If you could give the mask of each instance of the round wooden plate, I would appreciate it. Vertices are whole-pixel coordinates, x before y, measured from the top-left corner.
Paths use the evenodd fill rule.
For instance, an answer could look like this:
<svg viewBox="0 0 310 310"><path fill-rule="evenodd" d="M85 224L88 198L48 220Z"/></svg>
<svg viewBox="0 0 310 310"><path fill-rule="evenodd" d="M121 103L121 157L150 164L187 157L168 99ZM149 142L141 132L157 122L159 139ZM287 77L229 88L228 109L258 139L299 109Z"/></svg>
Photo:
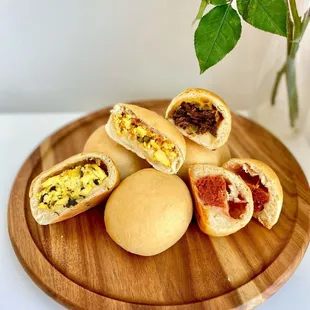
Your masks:
<svg viewBox="0 0 310 310"><path fill-rule="evenodd" d="M40 226L33 219L29 208L28 191L32 179L42 171L72 155L82 151L84 143L92 132L107 121L111 109L107 108L69 124L45 140L41 144L25 162L16 179L10 197L8 213L9 234L17 256L33 280L47 293L66 306L81 309L144 309L148 308L165 309L224 309L233 308L243 305L248 309L257 306L277 291L293 273L303 257L309 241L309 191L306 179L300 167L292 155L275 137L258 125L240 116L233 115L233 128L229 141L229 145L234 156L241 157L252 157L263 161L270 165L278 174L284 190L284 205L279 221L271 231L267 230L254 220L245 228L231 236L219 238L209 237L201 232L194 221L180 241L162 254L151 257L141 257L128 253L114 243L106 233L103 220L104 206L99 206L64 222L48 226ZM167 100L135 103L163 114L168 104Z"/></svg>

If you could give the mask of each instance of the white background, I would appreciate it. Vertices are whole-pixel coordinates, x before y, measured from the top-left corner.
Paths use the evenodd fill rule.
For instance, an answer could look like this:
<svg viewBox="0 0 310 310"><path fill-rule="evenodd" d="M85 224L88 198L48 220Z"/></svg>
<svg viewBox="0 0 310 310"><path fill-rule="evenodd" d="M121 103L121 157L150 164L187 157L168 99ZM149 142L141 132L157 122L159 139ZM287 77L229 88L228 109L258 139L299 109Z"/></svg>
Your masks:
<svg viewBox="0 0 310 310"><path fill-rule="evenodd" d="M191 25L199 6L199 0L158 0L154 1L138 0L119 0L115 1L103 0L0 0L0 112L17 111L88 111L123 101L145 98L170 98L189 87L203 87L218 93L234 108L248 107L255 97L255 83L271 40L282 40L284 44L286 39L257 30L244 22L242 36L236 48L221 62L200 77L199 70L194 50L193 35L195 29ZM285 53L285 49L278 52Z"/></svg>

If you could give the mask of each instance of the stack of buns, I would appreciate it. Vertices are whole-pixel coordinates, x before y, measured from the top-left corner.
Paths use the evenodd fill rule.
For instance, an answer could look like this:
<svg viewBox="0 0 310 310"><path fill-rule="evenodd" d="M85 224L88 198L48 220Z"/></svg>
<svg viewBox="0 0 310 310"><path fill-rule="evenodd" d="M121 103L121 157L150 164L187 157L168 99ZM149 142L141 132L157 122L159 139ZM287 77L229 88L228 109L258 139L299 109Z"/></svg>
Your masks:
<svg viewBox="0 0 310 310"><path fill-rule="evenodd" d="M166 111L165 117L147 109L132 104L118 104L113 107L108 122L97 129L88 139L81 154L76 155L40 174L33 182L30 188L30 207L35 220L42 225L51 224L67 219L103 202L112 194L106 204L104 220L107 232L116 243L129 252L145 256L154 255L166 250L178 241L186 231L191 221L193 212L192 194L196 219L201 231L211 236L226 236L236 232L246 226L253 217L269 230L278 222L283 202L283 194L280 182L274 171L264 163L253 159L232 158L227 143L231 130L232 119L230 111L224 100L209 91L202 89L187 89L172 100Z"/></svg>

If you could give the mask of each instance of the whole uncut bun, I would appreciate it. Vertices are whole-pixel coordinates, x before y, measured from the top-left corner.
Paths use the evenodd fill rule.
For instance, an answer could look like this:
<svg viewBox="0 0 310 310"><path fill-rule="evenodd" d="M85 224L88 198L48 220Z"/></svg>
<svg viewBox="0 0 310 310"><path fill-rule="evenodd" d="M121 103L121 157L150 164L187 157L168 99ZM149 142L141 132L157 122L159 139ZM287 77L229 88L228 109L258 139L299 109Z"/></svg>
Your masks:
<svg viewBox="0 0 310 310"><path fill-rule="evenodd" d="M227 143L215 150L210 150L201 145L196 143L188 138L185 138L186 144L186 157L184 162L182 166L178 172L178 174L183 180L188 181L188 169L190 165L197 164L207 164L217 166L221 166L232 157Z"/></svg>
<svg viewBox="0 0 310 310"><path fill-rule="evenodd" d="M132 253L145 256L155 255L164 251L176 243L185 233L192 218L193 207L190 193L184 182L177 175L171 175L152 169L145 169L137 172L125 179L111 195L106 205L104 218L107 232L116 243L126 250Z"/></svg>

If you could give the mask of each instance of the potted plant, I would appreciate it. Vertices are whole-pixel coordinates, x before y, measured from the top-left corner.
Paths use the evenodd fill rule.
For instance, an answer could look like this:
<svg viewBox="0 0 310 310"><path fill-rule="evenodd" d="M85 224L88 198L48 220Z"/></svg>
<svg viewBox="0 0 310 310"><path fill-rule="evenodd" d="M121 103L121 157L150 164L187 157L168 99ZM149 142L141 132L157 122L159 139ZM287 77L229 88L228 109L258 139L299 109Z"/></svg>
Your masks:
<svg viewBox="0 0 310 310"><path fill-rule="evenodd" d="M292 131L296 131L300 129L299 119L305 116L305 112L300 110L300 102L298 85L296 60L299 53L299 47L304 36L310 20L310 5L308 4L303 15L298 13L297 5L295 0L236 0L235 4L233 0L202 0L196 19L199 23L195 33L194 41L196 54L198 60L201 74L213 66L226 56L236 45L241 36L242 30L241 23L241 19L253 26L261 30L286 38L286 55L285 60L278 69L272 70L273 81L270 85L270 92L268 95L268 106L284 104L278 100L277 96L280 85L285 81L286 95L286 100L288 104L289 120L289 126ZM270 53L266 57L275 57L282 52L278 50L274 54ZM307 102L308 98L302 98L303 104L309 106ZM213 6L212 9L205 13L206 8ZM236 9L231 5L236 4ZM310 58L310 53L305 57ZM253 99L257 95L253 93Z"/></svg>

